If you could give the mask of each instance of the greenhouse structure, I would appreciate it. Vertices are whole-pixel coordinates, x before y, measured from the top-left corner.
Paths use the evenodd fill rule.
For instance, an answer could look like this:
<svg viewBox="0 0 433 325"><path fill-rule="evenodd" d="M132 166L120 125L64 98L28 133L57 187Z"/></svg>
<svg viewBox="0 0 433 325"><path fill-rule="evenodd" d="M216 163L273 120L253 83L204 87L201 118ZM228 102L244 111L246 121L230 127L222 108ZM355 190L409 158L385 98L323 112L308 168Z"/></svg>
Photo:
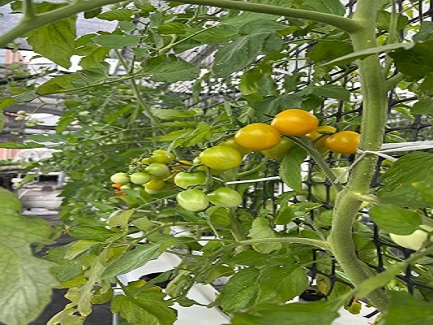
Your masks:
<svg viewBox="0 0 433 325"><path fill-rule="evenodd" d="M427 0L0 0L0 325L308 325L433 325L433 1Z"/></svg>

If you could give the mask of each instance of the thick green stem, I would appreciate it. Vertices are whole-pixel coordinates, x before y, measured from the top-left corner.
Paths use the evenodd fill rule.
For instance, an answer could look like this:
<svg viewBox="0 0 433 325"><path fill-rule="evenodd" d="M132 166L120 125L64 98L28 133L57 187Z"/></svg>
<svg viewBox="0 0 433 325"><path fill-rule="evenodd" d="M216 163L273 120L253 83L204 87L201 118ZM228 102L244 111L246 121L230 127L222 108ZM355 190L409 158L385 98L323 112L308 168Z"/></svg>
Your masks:
<svg viewBox="0 0 433 325"><path fill-rule="evenodd" d="M362 26L354 20L336 15L313 11L287 8L283 7L246 2L229 0L176 0L176 2L188 4L192 4L212 6L229 9L234 9L252 12L262 13L293 18L297 18L314 21L327 24L335 27L349 33L360 30Z"/></svg>
<svg viewBox="0 0 433 325"><path fill-rule="evenodd" d="M358 196L367 193L375 170L377 159L376 155L366 155L354 168L346 188L338 194L329 243L333 253L339 264L356 287L375 273L357 257L354 241L351 235L353 224L361 204ZM363 117L361 127L361 136L360 149L376 151L380 149L383 141L387 110L387 100L385 82L378 56L373 55L358 61L363 101ZM358 6L353 18L362 23L365 27L351 36L355 52L376 47L375 30L377 0L364 0L358 2ZM383 291L374 291L368 297L373 304L381 311L385 310L388 304L387 297Z"/></svg>

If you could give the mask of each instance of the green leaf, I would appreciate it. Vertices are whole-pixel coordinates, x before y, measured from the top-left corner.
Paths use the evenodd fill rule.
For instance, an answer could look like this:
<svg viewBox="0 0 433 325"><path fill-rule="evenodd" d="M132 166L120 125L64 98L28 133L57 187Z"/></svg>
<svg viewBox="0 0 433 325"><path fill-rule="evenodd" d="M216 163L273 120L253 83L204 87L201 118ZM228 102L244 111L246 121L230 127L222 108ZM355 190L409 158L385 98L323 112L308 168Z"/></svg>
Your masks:
<svg viewBox="0 0 433 325"><path fill-rule="evenodd" d="M256 268L247 268L246 269L242 269L233 275L228 282L224 285L222 289L221 294L217 299L221 301L221 306L225 312L229 312L241 309L247 307L251 306L255 299L257 295L259 288L257 284L257 279L259 272Z"/></svg>
<svg viewBox="0 0 433 325"><path fill-rule="evenodd" d="M167 23L158 27L157 30L160 34L184 34L186 31L186 26L183 24L179 22L171 22Z"/></svg>
<svg viewBox="0 0 433 325"><path fill-rule="evenodd" d="M277 237L274 231L270 226L268 219L261 217L257 217L253 222L250 230L247 236L252 239L275 238ZM253 244L253 248L257 251L261 253L269 253L273 251L278 250L282 248L282 244L277 242L273 243L268 242L266 243L261 243Z"/></svg>
<svg viewBox="0 0 433 325"><path fill-rule="evenodd" d="M45 145L33 142L27 142L23 144L22 143L8 142L6 143L0 143L0 148L17 149L27 149L40 148L44 148L45 146Z"/></svg>
<svg viewBox="0 0 433 325"><path fill-rule="evenodd" d="M244 68L255 60L259 54L279 50L283 44L283 41L277 37L275 33L269 32L258 32L255 33L239 37L219 48L219 49L215 55L215 61L213 67L213 71L217 77L225 77L236 71L238 71Z"/></svg>
<svg viewBox="0 0 433 325"><path fill-rule="evenodd" d="M309 280L307 275L307 271L303 268L298 266L293 262L293 265L285 264L283 269L279 266L267 266L260 270L260 274L257 281L259 282L259 290L256 303L265 302L276 302L283 303L292 299L299 295L306 290L309 284Z"/></svg>
<svg viewBox="0 0 433 325"><path fill-rule="evenodd" d="M171 120L184 119L192 117L196 115L196 111L192 110L193 109L188 110L170 109L152 109L152 114L156 117L163 120Z"/></svg>
<svg viewBox="0 0 433 325"><path fill-rule="evenodd" d="M70 59L75 50L76 26L75 28L76 16L72 16L61 20L38 28L28 33L28 42L32 47L34 51L49 59L55 63L65 68L70 68L71 64ZM58 7L51 4L53 8Z"/></svg>
<svg viewBox="0 0 433 325"><path fill-rule="evenodd" d="M428 206L421 196L420 192L415 189L411 184L427 179L433 172L433 154L426 152L415 152L406 155L396 161L382 177L382 182L384 186L378 193L378 196L381 202L386 203L394 204L398 206L418 208L424 208Z"/></svg>
<svg viewBox="0 0 433 325"><path fill-rule="evenodd" d="M4 109L13 105L16 104L15 100L11 97L4 97L0 99L0 110Z"/></svg>
<svg viewBox="0 0 433 325"><path fill-rule="evenodd" d="M413 211L392 205L380 204L372 207L369 211L370 216L375 223L382 229L391 233L399 235L408 235L412 233L417 230L422 221L421 216L417 213Z"/></svg>
<svg viewBox="0 0 433 325"><path fill-rule="evenodd" d="M433 176L429 175L425 180L413 183L412 184L412 185L415 189L417 191L420 193L423 200L432 207L433 207Z"/></svg>
<svg viewBox="0 0 433 325"><path fill-rule="evenodd" d="M348 90L340 86L334 85L325 85L321 86L313 86L307 87L301 91L296 94L301 95L303 95L302 96L311 94L319 96L326 98L334 98L340 100L347 101L351 100L350 99L351 92Z"/></svg>
<svg viewBox="0 0 433 325"><path fill-rule="evenodd" d="M292 189L297 192L303 192L302 187L301 164L305 159L307 155L306 151L298 146L296 146L291 150L290 155L286 155L282 160L279 172L280 176L284 183Z"/></svg>
<svg viewBox="0 0 433 325"><path fill-rule="evenodd" d="M180 146L186 147L190 147L200 143L209 138L213 137L212 126L207 123L203 122L199 122L196 126L196 128L190 131L190 132L179 137L172 143L172 148L176 148Z"/></svg>
<svg viewBox="0 0 433 325"><path fill-rule="evenodd" d="M66 131L67 127L75 120L78 115L78 111L72 110L63 114L57 123L56 127L56 131L59 135L60 134L65 131Z"/></svg>
<svg viewBox="0 0 433 325"><path fill-rule="evenodd" d="M117 233L115 229L108 229L104 227L98 226L88 226L82 225L84 226L74 226L69 229L69 234L73 237L79 239L89 240L93 240L102 242L107 240Z"/></svg>
<svg viewBox="0 0 433 325"><path fill-rule="evenodd" d="M129 209L129 210L117 212L111 215L108 221L108 225L111 227L115 227L119 226L123 229L127 229L129 220L134 213L135 213L135 209Z"/></svg>
<svg viewBox="0 0 433 325"><path fill-rule="evenodd" d="M116 276L127 273L145 264L151 260L155 259L161 255L161 244L142 244L144 245L139 245L134 249L124 254L117 260L107 267L102 276L103 279L108 278Z"/></svg>
<svg viewBox="0 0 433 325"><path fill-rule="evenodd" d="M330 325L339 315L336 306L331 302L322 302L296 303L291 303L283 305L269 304L260 304L246 311L235 313L233 319L232 317L231 325L263 325L276 324L317 325Z"/></svg>
<svg viewBox="0 0 433 325"><path fill-rule="evenodd" d="M131 9L116 9L118 10L114 10L106 11L97 15L97 18L104 20L113 21L121 21L125 20L129 21L132 20L133 12Z"/></svg>
<svg viewBox="0 0 433 325"><path fill-rule="evenodd" d="M396 66L398 70L402 73L415 78L421 78L428 74L433 72L433 62L430 55L433 51L433 40L429 40L421 43L416 43L414 47L410 47L406 50L398 50L388 54L393 58Z"/></svg>
<svg viewBox="0 0 433 325"><path fill-rule="evenodd" d="M433 22L429 21L423 21L420 27L419 32L414 35L413 37L413 41L418 42L426 41L427 40L433 38Z"/></svg>
<svg viewBox="0 0 433 325"><path fill-rule="evenodd" d="M424 325L433 323L433 309L431 308L431 304L432 303L417 299L413 296L405 292L397 291L389 292L390 298L390 303L389 308L384 311L383 316L384 325L399 325L403 324L410 325Z"/></svg>
<svg viewBox="0 0 433 325"><path fill-rule="evenodd" d="M193 37L194 40L204 44L218 44L225 43L236 37L238 35L235 29L230 26L221 25L215 28L209 28L205 31Z"/></svg>
<svg viewBox="0 0 433 325"><path fill-rule="evenodd" d="M300 2L298 1L296 7L300 9L316 11L331 14L343 16L346 12L345 8L342 3L338 0L304 0Z"/></svg>
<svg viewBox="0 0 433 325"><path fill-rule="evenodd" d="M66 90L70 90L78 87L75 85L82 80L78 74L69 74L65 75L59 77L53 78L44 83L37 88L37 93L40 95L46 95L51 94L60 93Z"/></svg>
<svg viewBox="0 0 433 325"><path fill-rule="evenodd" d="M154 81L167 82L174 82L188 80L192 80L199 77L200 69L196 66L184 60L173 55L169 55L165 56L161 56L149 59L144 62L143 67L143 73L146 74L151 75Z"/></svg>
<svg viewBox="0 0 433 325"><path fill-rule="evenodd" d="M113 313L118 313L131 324L162 325L172 325L176 319L176 311L169 307L173 303L164 299L166 294L150 288L140 290L140 294L130 295L119 295L113 298L111 305L111 309Z"/></svg>
<svg viewBox="0 0 433 325"><path fill-rule="evenodd" d="M274 96L268 97L261 101L251 103L251 106L255 108L254 112L258 120L262 122L269 122L269 116L274 116L279 112L285 109L291 108L300 107L303 99L295 94L286 95L275 97Z"/></svg>
<svg viewBox="0 0 433 325"><path fill-rule="evenodd" d="M140 40L140 37L136 35L128 35L108 34L102 34L104 35L99 35L93 38L94 42L104 47L112 49L121 49L124 47L129 47L134 46L138 44Z"/></svg>
<svg viewBox="0 0 433 325"><path fill-rule="evenodd" d="M415 114L426 114L433 115L433 100L429 99L424 99L417 101L413 106L411 110L412 113Z"/></svg>
<svg viewBox="0 0 433 325"><path fill-rule="evenodd" d="M35 257L30 247L32 243L51 244L52 229L47 221L39 218L21 216L18 212L22 206L16 196L4 188L0 188L0 204L2 208L0 214L0 270L0 288L1 292L0 299L0 322L7 324L25 325L34 320L51 300L51 289L58 284L50 273L50 269L56 264Z"/></svg>
<svg viewBox="0 0 433 325"><path fill-rule="evenodd" d="M410 49L414 47L415 43L398 43L394 44L390 44L376 47L351 53L337 58L326 63L323 65L337 65L342 64L346 62L350 62L368 57L368 56L378 54L384 52L388 52L400 49ZM323 59L322 61L326 61L326 55L322 55Z"/></svg>
<svg viewBox="0 0 433 325"><path fill-rule="evenodd" d="M388 283L395 279L395 275L396 276L403 271L402 268L406 268L408 266L397 265L399 264L395 264L387 267L386 271L385 271L367 279L359 285L357 293L357 297L362 298L366 297L368 294L377 289L385 287Z"/></svg>
<svg viewBox="0 0 433 325"><path fill-rule="evenodd" d="M308 57L312 60L316 62L325 62L331 60L333 61L326 63L336 65L336 63L343 65L347 63L343 58L345 58L347 54L353 52L353 48L349 41L334 40L321 40L316 43L308 54ZM333 59L337 58L341 58L337 60L339 61Z"/></svg>

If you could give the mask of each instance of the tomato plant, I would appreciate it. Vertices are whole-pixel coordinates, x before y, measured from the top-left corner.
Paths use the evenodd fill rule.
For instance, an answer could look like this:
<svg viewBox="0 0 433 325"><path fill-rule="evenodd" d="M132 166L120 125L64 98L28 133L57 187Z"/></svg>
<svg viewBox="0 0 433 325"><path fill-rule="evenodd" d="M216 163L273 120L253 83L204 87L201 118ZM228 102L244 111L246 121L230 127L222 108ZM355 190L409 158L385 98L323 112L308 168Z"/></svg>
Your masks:
<svg viewBox="0 0 433 325"><path fill-rule="evenodd" d="M1 0L2 14L9 18L19 12L22 19L0 36L2 48L13 46L14 39L22 37L37 56L62 68L36 70L32 60L14 47L4 60L22 53L24 65L5 61L1 68L0 126L13 140L1 141L0 147L24 149L47 146L54 151L50 159L22 163L22 171L64 172L68 181L61 193L60 219L53 230L46 221L18 214L20 205L14 194L2 192L0 227L3 231L0 241L0 269L7 269L0 281L0 324L31 324L50 299L50 288L65 287L70 304L49 322L57 325L82 324L98 303L107 302L124 324L159 323L166 325L175 323L179 306L196 304L187 293L198 284L208 285L217 279L225 282L216 300L205 304L220 307L228 319L222 323L258 325L278 322L331 324L342 307L356 314L365 302L378 309L383 325L422 324L432 317L431 234L420 230L433 228L432 156L428 141L410 148L412 141L431 140L432 52L431 14L428 1L341 1L337 0L289 1L178 0L174 2L105 0L52 2ZM159 276L171 282L162 292L136 278L124 284L120 278L166 253L181 262ZM74 243L51 249L42 260L38 248L51 243L58 234L67 234ZM310 304L288 303L315 290L323 300ZM86 19L97 18L97 31L77 29L83 13ZM38 122L37 114L46 112L60 115L55 126ZM339 180L341 166L351 171ZM396 253L398 245L415 250ZM355 155L361 142L364 153ZM112 295L116 285L122 294ZM188 235L178 237L178 228Z"/></svg>
<svg viewBox="0 0 433 325"><path fill-rule="evenodd" d="M271 126L275 128L279 132L284 135L293 136L299 136L304 135L313 131L317 128L319 124L319 120L312 114L304 110L298 109L289 109L281 112L276 115L271 122Z"/></svg>

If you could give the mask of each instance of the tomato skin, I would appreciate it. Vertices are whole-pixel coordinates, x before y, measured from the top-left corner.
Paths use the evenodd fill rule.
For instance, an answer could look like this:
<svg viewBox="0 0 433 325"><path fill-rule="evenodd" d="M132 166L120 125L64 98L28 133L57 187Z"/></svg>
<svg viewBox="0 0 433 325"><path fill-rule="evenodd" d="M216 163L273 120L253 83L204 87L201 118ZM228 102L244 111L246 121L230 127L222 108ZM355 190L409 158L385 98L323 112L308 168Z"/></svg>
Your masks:
<svg viewBox="0 0 433 325"><path fill-rule="evenodd" d="M276 129L269 125L264 123L252 123L238 130L234 137L236 142L243 147L248 148L252 150L263 150L271 148L277 145L280 141L281 135Z"/></svg>
<svg viewBox="0 0 433 325"><path fill-rule="evenodd" d="M293 145L294 145L292 141L284 137L282 137L279 143L275 146L269 149L263 150L262 151L262 152L266 158L271 159L276 159L280 158L286 154L292 149Z"/></svg>
<svg viewBox="0 0 433 325"><path fill-rule="evenodd" d="M206 184L207 178L205 174L205 173L198 171L200 172L180 172L176 174L174 178L174 182L177 186L182 188L185 189L189 187L194 186L202 185Z"/></svg>
<svg viewBox="0 0 433 325"><path fill-rule="evenodd" d="M390 238L398 245L406 248L411 249L416 251L421 249L424 243L427 239L431 241L433 240L433 236L429 236L426 231L420 230L415 230L412 234L408 235L398 235L390 233ZM433 228L425 225L421 225L420 227L425 230L429 232L433 231Z"/></svg>
<svg viewBox="0 0 433 325"><path fill-rule="evenodd" d="M236 167L240 165L242 161L242 157L240 153L235 149L231 147L227 146L216 146L205 149L199 156L200 162L212 169L221 170L228 170Z"/></svg>
<svg viewBox="0 0 433 325"><path fill-rule="evenodd" d="M151 179L151 175L148 173L142 172L138 172L131 175L130 174L130 179L133 184L141 185L146 183L150 181Z"/></svg>
<svg viewBox="0 0 433 325"><path fill-rule="evenodd" d="M224 145L227 146L232 147L237 150L242 154L240 155L245 155L253 151L251 149L244 147L237 143L234 137L232 137L223 141L220 145Z"/></svg>
<svg viewBox="0 0 433 325"><path fill-rule="evenodd" d="M155 194L160 192L165 185L165 181L161 179L153 178L150 181L143 185L146 192L150 194Z"/></svg>
<svg viewBox="0 0 433 325"><path fill-rule="evenodd" d="M300 109L288 109L277 114L271 122L271 126L278 130L281 134L291 136L300 136L304 135L313 131L317 128L319 124L319 120L312 114L304 110Z"/></svg>
<svg viewBox="0 0 433 325"><path fill-rule="evenodd" d="M146 170L145 171L151 175L154 176L158 177L162 177L167 175L170 174L170 170L168 166L162 163L152 163L144 169Z"/></svg>
<svg viewBox="0 0 433 325"><path fill-rule="evenodd" d="M167 164L174 160L175 158L173 154L168 152L164 150L156 150L154 151L153 151L152 155L149 159L150 162L154 163L158 163Z"/></svg>
<svg viewBox="0 0 433 325"><path fill-rule="evenodd" d="M324 126L319 126L313 131L309 133L305 134L305 136L308 140L313 141L314 141L316 147L321 148L326 147L325 142L326 144L326 139L331 135L327 135L327 133L331 133L332 134L336 132L336 128L328 125L322 125Z"/></svg>
<svg viewBox="0 0 433 325"><path fill-rule="evenodd" d="M128 174L123 172L118 172L120 173L113 174L110 178L110 179L113 183L117 183L122 185L127 184L128 184L130 180Z"/></svg>
<svg viewBox="0 0 433 325"><path fill-rule="evenodd" d="M220 187L211 192L207 194L207 196L210 202L219 207L228 208L235 208L242 204L243 199L240 193L233 189L226 187Z"/></svg>
<svg viewBox="0 0 433 325"><path fill-rule="evenodd" d="M200 190L196 189L188 189L177 194L176 199L179 205L186 210L191 211L201 211L207 208L209 204L209 201L205 193Z"/></svg>
<svg viewBox="0 0 433 325"><path fill-rule="evenodd" d="M360 140L360 134L356 132L352 131L340 131L330 136L325 139L325 146L330 150L335 153L346 154L352 154L356 153Z"/></svg>

